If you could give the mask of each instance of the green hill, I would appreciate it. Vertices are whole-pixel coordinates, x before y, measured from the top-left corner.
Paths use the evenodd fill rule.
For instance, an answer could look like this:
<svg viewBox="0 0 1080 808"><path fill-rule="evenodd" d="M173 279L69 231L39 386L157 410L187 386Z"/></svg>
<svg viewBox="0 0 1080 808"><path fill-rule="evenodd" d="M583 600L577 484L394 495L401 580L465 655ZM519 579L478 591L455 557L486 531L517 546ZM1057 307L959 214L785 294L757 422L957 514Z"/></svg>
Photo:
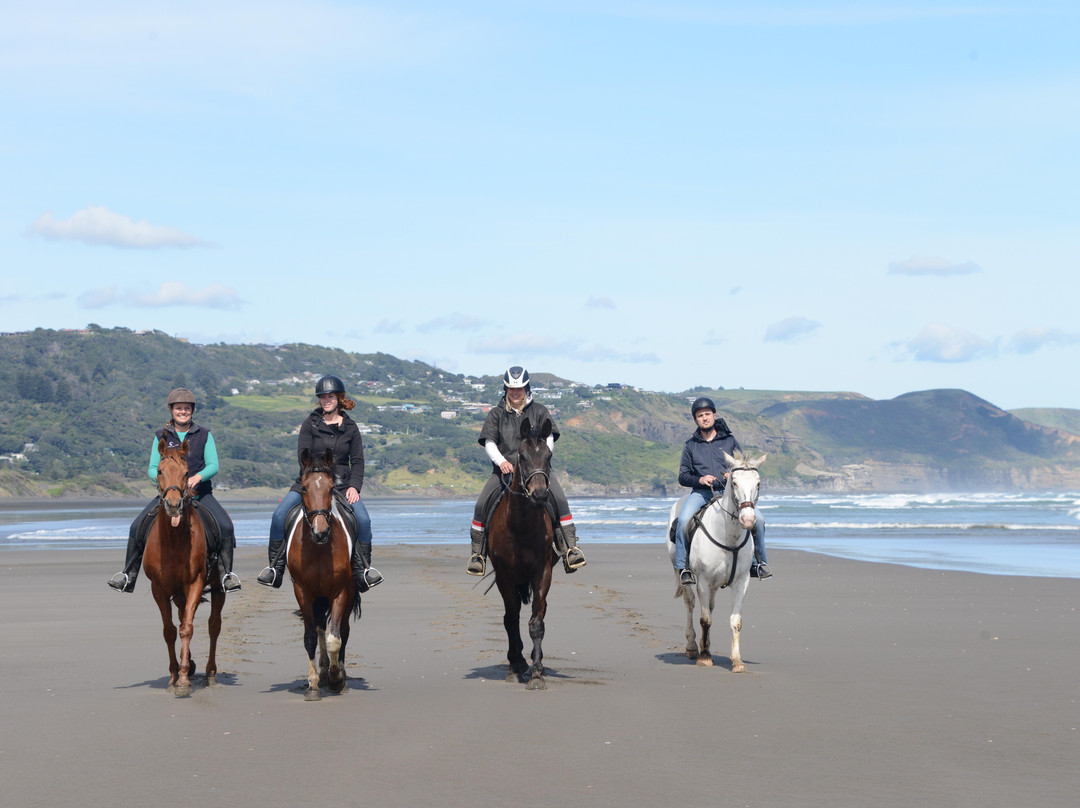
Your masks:
<svg viewBox="0 0 1080 808"><path fill-rule="evenodd" d="M91 327L76 331L45 330L0 335L0 496L146 493L151 485L144 474L152 433L166 421L165 395L174 386L190 386L201 399L197 419L214 431L223 465L216 484L230 492L278 496L294 478L296 428L313 406L313 382L326 371L342 376L358 406L352 414L365 432L368 494L474 495L490 468L476 440L486 407L497 402L502 386L498 376L470 377L384 354L358 354L314 345L193 345L161 333ZM1032 411L1027 421L961 390L932 390L878 402L854 393L694 389L673 395L614 386L589 387L543 372L534 372L534 395L553 410L562 431L555 467L572 494L675 494L681 445L693 428L687 404L699 394L710 395L745 449L771 455L762 470L768 484L789 489L896 490L979 488L1080 488L1080 437L1063 430L1080 422L1078 410Z"/></svg>

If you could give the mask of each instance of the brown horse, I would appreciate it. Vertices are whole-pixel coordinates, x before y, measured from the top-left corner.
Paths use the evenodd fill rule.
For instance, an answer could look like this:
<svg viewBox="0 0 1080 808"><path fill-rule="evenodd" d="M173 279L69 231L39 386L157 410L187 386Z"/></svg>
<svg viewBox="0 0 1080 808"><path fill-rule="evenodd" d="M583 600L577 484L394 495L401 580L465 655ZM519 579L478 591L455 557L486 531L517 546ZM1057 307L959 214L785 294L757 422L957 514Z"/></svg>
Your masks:
<svg viewBox="0 0 1080 808"><path fill-rule="evenodd" d="M152 593L161 613L164 639L168 649L170 662L169 689L177 696L188 696L191 692L190 676L194 674L196 666L190 654L194 617L208 579L206 538L202 522L195 512L188 487L187 440L178 448L167 449L163 437L158 444L160 459L157 472L159 507L147 538L143 564L146 575L151 582ZM211 614L208 622L210 645L205 671L207 684L216 682L216 646L221 627L221 616L226 594L215 576L211 576ZM177 631L172 619L172 603L176 606L180 623L181 654L178 661L175 648Z"/></svg>
<svg viewBox="0 0 1080 808"><path fill-rule="evenodd" d="M542 644L545 630L544 621L552 575L552 567L558 557L553 545L553 524L547 508L551 453L546 441L552 432L552 423L546 417L539 430L533 430L527 418L521 424L518 457L510 484L490 519L488 537L488 552L494 571L496 584L504 601L504 625L509 641L508 659L510 671L506 681L518 681L528 671L528 690L545 690ZM529 634L533 641L532 666L528 667L522 653L523 645L519 624L521 606L532 599L532 612L529 622Z"/></svg>
<svg viewBox="0 0 1080 808"><path fill-rule="evenodd" d="M351 571L352 542L356 539L347 530L333 493L333 451L328 449L319 463L314 461L308 449L301 453L301 491L303 516L287 526L287 565L293 581L294 591L304 622L304 643L309 659L308 687L304 699L311 701L321 699L320 686L325 684L332 692L339 693L347 689L344 663L346 647L350 632L350 607L356 618L361 618L361 599ZM315 664L316 645L320 653L318 670Z"/></svg>

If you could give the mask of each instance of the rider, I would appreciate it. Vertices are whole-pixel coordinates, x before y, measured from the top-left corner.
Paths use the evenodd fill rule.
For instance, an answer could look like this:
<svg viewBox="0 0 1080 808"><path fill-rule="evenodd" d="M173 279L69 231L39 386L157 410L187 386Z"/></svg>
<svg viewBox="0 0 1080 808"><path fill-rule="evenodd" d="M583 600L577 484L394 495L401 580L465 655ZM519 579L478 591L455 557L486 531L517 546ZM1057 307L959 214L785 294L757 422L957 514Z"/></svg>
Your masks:
<svg viewBox="0 0 1080 808"><path fill-rule="evenodd" d="M520 443L520 427L526 417L533 428L539 428L546 417L552 421L552 434L547 440L550 450L560 434L548 409L532 398L529 372L520 366L513 366L506 371L503 378L504 395L497 406L489 410L478 440L492 462L492 474L486 483L476 504L470 532L472 551L466 570L471 575L483 576L485 570L485 521L490 514L497 492L502 486L502 475L512 475ZM558 513L558 525L555 530L555 544L567 574L587 564L584 554L576 545L576 527L565 495L555 477L551 476L548 486Z"/></svg>
<svg viewBox="0 0 1080 808"><path fill-rule="evenodd" d="M344 382L338 376L326 375L317 380L314 391L319 403L301 426L298 441L298 458L306 448L312 457L321 458L328 447L333 451L334 461L333 471L335 494L344 497L356 518L358 534L355 538L351 562L354 579L361 593L382 582L383 576L371 566L372 536L370 516L359 496L364 476L364 458L361 434L355 422L345 411L355 408L355 402L346 397ZM287 560L283 551L286 522L289 512L301 502L301 483L299 477L274 511L271 521L268 552L270 565L261 571L257 579L258 583L276 588L281 587Z"/></svg>
<svg viewBox="0 0 1080 808"><path fill-rule="evenodd" d="M732 455L742 449L722 418L716 418L716 408L712 400L706 397L699 397L693 403L691 409L697 428L684 445L680 465L679 484L692 488L677 518L674 568L679 572L682 585L691 586L697 583L694 574L688 567L689 544L687 526L692 517L716 495L723 492L729 474L728 465L724 458L724 452ZM773 576L766 563L765 528L763 518L758 514L753 532L755 557L751 570L752 577L763 579Z"/></svg>
<svg viewBox="0 0 1080 808"><path fill-rule="evenodd" d="M209 512L220 527L221 541L218 565L224 592L235 592L241 589L240 579L232 571L235 537L232 521L213 495L211 478L219 471L218 455L214 439L210 431L192 422L197 403L194 394L186 388L177 388L168 393L167 404L172 417L165 427L156 433L152 444L148 475L157 484L158 465L161 458L158 447L158 439L165 438L167 448L177 448L187 439L188 487L199 507ZM133 591L141 566L147 534L142 527L150 513L158 507L159 500L155 497L132 523L129 530L125 567L108 581L108 585L117 591L129 593Z"/></svg>

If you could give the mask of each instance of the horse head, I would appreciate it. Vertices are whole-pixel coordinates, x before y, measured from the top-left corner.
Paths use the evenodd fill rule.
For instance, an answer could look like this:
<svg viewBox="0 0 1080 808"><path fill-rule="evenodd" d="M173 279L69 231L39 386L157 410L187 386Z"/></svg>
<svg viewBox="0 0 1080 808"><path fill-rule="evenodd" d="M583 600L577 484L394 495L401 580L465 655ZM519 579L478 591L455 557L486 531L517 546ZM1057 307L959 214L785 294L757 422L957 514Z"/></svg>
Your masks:
<svg viewBox="0 0 1080 808"><path fill-rule="evenodd" d="M188 443L186 438L179 448L168 448L164 438L159 438L158 449L160 457L157 470L158 498L171 520L174 527L178 526L182 515L184 502L188 499L188 468L186 457L188 450Z"/></svg>
<svg viewBox="0 0 1080 808"><path fill-rule="evenodd" d="M320 462L316 461L306 447L301 454L301 496L304 519L310 531L312 539L316 544L324 544L329 541L331 533L331 513L333 490L333 451L327 448Z"/></svg>
<svg viewBox="0 0 1080 808"><path fill-rule="evenodd" d="M533 429L527 417L522 423L519 432L521 440L518 451L518 461L516 467L521 485L529 502L538 507L544 505L548 497L548 483L550 475L550 465L552 454L547 442L553 430L552 421L546 417L539 429Z"/></svg>
<svg viewBox="0 0 1080 808"><path fill-rule="evenodd" d="M738 505L738 517L740 524L744 529L749 530L755 526L757 518L756 511L756 503L759 495L760 479L759 468L768 455L764 455L752 460L739 451L733 456L725 452L724 458L729 467L729 476L727 487L733 502Z"/></svg>

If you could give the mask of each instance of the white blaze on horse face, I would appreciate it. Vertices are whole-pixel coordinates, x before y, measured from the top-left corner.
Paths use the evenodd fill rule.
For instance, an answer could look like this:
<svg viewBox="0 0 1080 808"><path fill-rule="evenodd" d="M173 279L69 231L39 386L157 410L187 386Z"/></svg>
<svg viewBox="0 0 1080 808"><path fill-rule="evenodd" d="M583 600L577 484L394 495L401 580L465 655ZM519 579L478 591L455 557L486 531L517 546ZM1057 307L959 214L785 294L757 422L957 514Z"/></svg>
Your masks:
<svg viewBox="0 0 1080 808"><path fill-rule="evenodd" d="M740 504L739 515L740 525L748 531L756 525L756 504L760 477L756 469L739 468L732 471L730 481L736 502Z"/></svg>

